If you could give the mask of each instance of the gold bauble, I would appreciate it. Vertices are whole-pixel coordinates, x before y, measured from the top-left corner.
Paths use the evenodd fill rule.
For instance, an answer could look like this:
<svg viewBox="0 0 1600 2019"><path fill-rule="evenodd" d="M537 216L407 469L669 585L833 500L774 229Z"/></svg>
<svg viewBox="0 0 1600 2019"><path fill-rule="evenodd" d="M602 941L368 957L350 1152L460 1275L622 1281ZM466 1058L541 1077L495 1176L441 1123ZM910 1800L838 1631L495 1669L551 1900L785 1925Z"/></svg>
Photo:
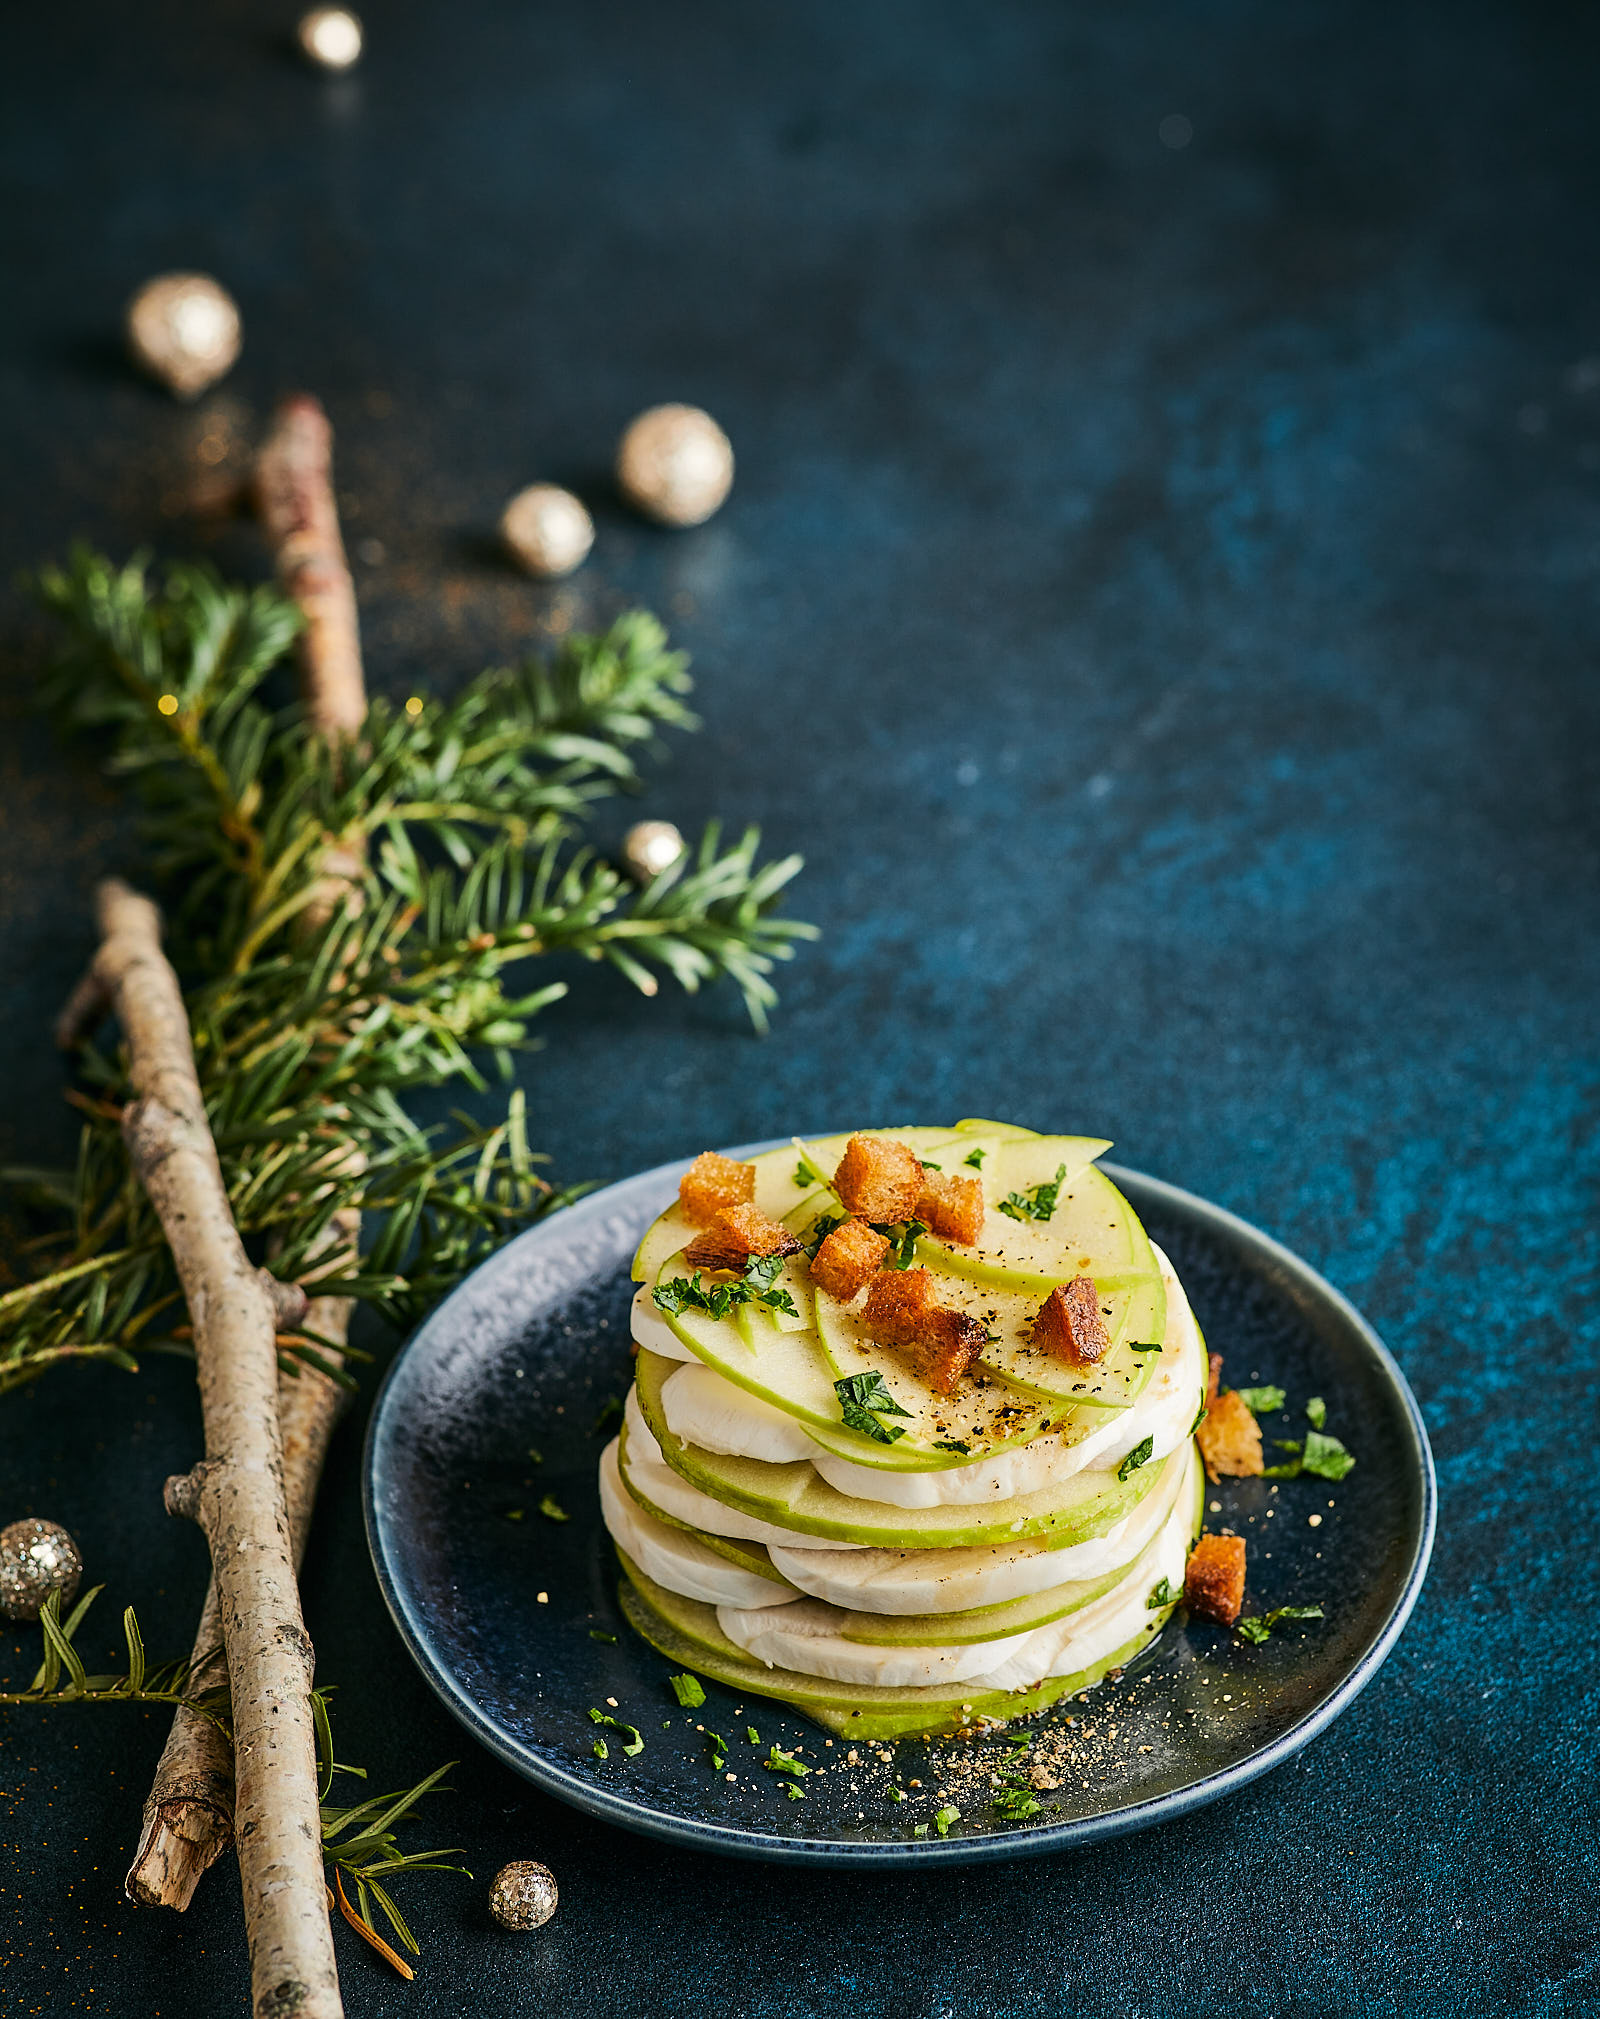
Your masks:
<svg viewBox="0 0 1600 2019"><path fill-rule="evenodd" d="M670 403L646 410L635 418L621 438L615 471L622 494L636 509L665 526L684 527L698 525L710 518L726 498L733 482L734 458L729 440L711 416L696 407Z"/></svg>

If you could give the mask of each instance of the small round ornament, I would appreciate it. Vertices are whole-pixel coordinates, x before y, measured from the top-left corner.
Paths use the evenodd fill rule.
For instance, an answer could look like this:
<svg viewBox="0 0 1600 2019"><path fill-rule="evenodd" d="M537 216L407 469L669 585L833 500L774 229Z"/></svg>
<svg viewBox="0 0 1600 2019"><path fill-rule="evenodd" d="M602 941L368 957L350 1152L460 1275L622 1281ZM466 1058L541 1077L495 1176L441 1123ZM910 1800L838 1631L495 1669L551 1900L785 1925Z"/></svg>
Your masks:
<svg viewBox="0 0 1600 2019"><path fill-rule="evenodd" d="M622 494L635 508L664 525L684 528L708 520L724 501L733 482L734 460L729 440L711 416L696 407L668 403L638 414L623 435L618 449L616 475Z"/></svg>
<svg viewBox="0 0 1600 2019"><path fill-rule="evenodd" d="M555 1878L547 1866L535 1861L516 1861L504 1866L493 1881L490 1893L490 1912L500 1925L514 1931L528 1931L548 1922L558 1906L558 1890Z"/></svg>
<svg viewBox="0 0 1600 2019"><path fill-rule="evenodd" d="M238 357L241 346L241 320L235 301L212 277L197 273L170 273L150 279L133 298L126 313L127 338L136 363L183 399L193 399L226 374Z"/></svg>
<svg viewBox="0 0 1600 2019"><path fill-rule="evenodd" d="M59 1524L28 1516L0 1530L0 1615L14 1621L36 1620L51 1592L59 1593L62 1606L68 1605L78 1589L83 1568L81 1555L71 1535Z"/></svg>
<svg viewBox="0 0 1600 2019"><path fill-rule="evenodd" d="M501 536L512 557L532 575L551 580L575 571L588 554L594 541L594 526L588 511L576 496L555 484L541 483L526 487L508 503L500 521Z"/></svg>
<svg viewBox="0 0 1600 2019"><path fill-rule="evenodd" d="M675 825L663 820L646 820L636 824L628 830L623 843L624 860L631 875L642 884L648 883L678 862L685 853L685 841Z"/></svg>
<svg viewBox="0 0 1600 2019"><path fill-rule="evenodd" d="M350 68L360 57L363 47L363 30L359 18L348 10L336 7L316 7L304 14L299 21L296 33L299 46L305 57L317 67L336 72Z"/></svg>

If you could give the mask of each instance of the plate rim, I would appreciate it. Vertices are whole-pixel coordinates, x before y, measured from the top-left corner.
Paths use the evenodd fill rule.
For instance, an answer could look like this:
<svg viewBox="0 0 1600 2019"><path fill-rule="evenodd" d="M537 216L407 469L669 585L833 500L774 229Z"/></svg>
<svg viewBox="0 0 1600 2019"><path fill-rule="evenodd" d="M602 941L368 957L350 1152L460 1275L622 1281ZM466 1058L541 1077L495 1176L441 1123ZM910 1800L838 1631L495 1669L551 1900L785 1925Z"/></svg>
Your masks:
<svg viewBox="0 0 1600 2019"><path fill-rule="evenodd" d="M1115 1185L1198 1219L1258 1252L1316 1301L1332 1305L1370 1352L1400 1399L1421 1484L1421 1515L1409 1565L1390 1613L1364 1653L1328 1694L1288 1730L1235 1763L1187 1786L1097 1814L1035 1828L993 1832L982 1837L857 1844L776 1836L754 1828L686 1818L619 1791L594 1787L502 1732L437 1657L422 1622L413 1618L386 1558L377 1487L386 1414L396 1376L419 1339L484 1272L503 1266L518 1246L545 1238L549 1228L597 1208L621 1186L676 1178L691 1160L680 1158L624 1176L533 1224L486 1258L408 1335L387 1368L369 1413L361 1459L362 1512L368 1551L381 1594L404 1647L436 1697L475 1740L539 1789L603 1822L687 1848L744 1859L818 1867L874 1865L880 1868L1001 1862L1079 1847L1171 1821L1238 1791L1291 1759L1347 1709L1383 1666L1412 1615L1429 1567L1438 1520L1435 1466L1422 1414L1403 1371L1377 1331L1343 1293L1293 1251L1239 1215L1159 1178L1107 1160L1098 1164ZM790 1140L779 1138L734 1147L723 1154L746 1159Z"/></svg>

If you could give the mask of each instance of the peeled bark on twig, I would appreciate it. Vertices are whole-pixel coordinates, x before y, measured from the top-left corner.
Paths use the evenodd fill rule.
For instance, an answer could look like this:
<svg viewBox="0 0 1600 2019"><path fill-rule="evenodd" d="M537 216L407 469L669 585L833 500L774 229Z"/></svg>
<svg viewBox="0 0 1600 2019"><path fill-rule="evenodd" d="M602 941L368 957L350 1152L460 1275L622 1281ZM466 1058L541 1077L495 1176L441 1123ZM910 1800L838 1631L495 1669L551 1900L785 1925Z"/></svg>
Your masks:
<svg viewBox="0 0 1600 2019"><path fill-rule="evenodd" d="M331 430L319 402L306 394L284 401L257 461L256 490L263 525L277 547L280 578L307 618L300 645L302 688L310 719L331 739L351 738L365 720L366 700L353 594L332 491ZM144 1807L139 1843L124 1885L131 1901L185 1910L201 1875L229 1845L233 1832L233 1762L229 1740L214 1724L181 1708L176 1714ZM297 1377L282 1376L278 1388L285 1484L296 1568L303 1560L310 1518L331 1432L347 1398L336 1382L303 1365ZM308 929L326 920L338 903L347 902L364 865L360 847L330 841L320 853L321 885L307 916ZM302 1320L323 1339L344 1343L354 1305L342 1298L313 1298ZM192 1655L198 1665L214 1654L218 1641L214 1588L207 1592ZM336 1214L332 1247L358 1247L359 1212ZM279 1314L288 1330L302 1315ZM323 1346L322 1355L337 1364L341 1355ZM216 1679L197 1670L198 1685Z"/></svg>
<svg viewBox="0 0 1600 2019"><path fill-rule="evenodd" d="M151 902L115 879L97 893L101 942L93 964L126 1035L134 1094L122 1124L130 1160L162 1223L192 1320L207 1455L191 1473L167 1482L167 1508L196 1519L208 1541L228 1677L235 1752L235 1820L256 2019L340 2019L342 2011L326 1904L311 1703L313 1651L302 1621L285 1497L277 1405L276 1323L273 1303L234 1225L195 1070L189 1026L178 982L161 949L159 915Z"/></svg>

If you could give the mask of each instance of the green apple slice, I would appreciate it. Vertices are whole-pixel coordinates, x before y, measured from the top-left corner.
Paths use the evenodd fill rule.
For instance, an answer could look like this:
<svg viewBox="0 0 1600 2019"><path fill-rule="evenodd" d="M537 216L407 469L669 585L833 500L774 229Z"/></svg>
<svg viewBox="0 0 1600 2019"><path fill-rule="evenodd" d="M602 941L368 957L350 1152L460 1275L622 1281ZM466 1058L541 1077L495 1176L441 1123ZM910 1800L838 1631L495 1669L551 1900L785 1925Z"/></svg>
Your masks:
<svg viewBox="0 0 1600 2019"><path fill-rule="evenodd" d="M734 1312L721 1319L691 1308L660 1314L674 1335L700 1360L750 1393L809 1425L830 1426L840 1422L840 1407L831 1369L811 1329L788 1331L770 1323L741 1328ZM687 1273L674 1257L661 1272L663 1281ZM641 1348L640 1359L657 1358Z"/></svg>
<svg viewBox="0 0 1600 2019"><path fill-rule="evenodd" d="M956 1733L981 1721L999 1723L1032 1715L1064 1697L1088 1689L1113 1670L1126 1665L1161 1630L1173 1608L1152 1611L1144 1629L1110 1655L1076 1674L1049 1679L1033 1689L1010 1692L987 1691L959 1683L912 1689L845 1683L767 1667L750 1659L719 1629L714 1608L673 1594L653 1582L618 1551L627 1578L618 1591L623 1612L635 1630L669 1660L747 1696L758 1695L790 1704L836 1735L854 1739L891 1739L902 1736Z"/></svg>
<svg viewBox="0 0 1600 2019"><path fill-rule="evenodd" d="M773 1564L765 1547L756 1543L715 1535L669 1513L653 1501L639 1488L636 1477L627 1466L627 1432L625 1424L619 1432L619 1475L626 1491L641 1510L663 1524L686 1534L717 1555L738 1566L788 1589L796 1589Z"/></svg>
<svg viewBox="0 0 1600 2019"><path fill-rule="evenodd" d="M1081 1274L1143 1274L1154 1270L1147 1237L1129 1205L1090 1160L1104 1145L1095 1139L1042 1138L1022 1143L1002 1143L983 1169L986 1212L982 1235L976 1245L947 1242L927 1233L918 1240L917 1260L978 1281L1045 1294L1055 1284ZM1030 1197L1038 1186L1053 1184L1058 1170L1064 1173L1049 1220L1014 1219L1000 1209L1012 1195Z"/></svg>
<svg viewBox="0 0 1600 2019"><path fill-rule="evenodd" d="M1167 1461L1143 1465L1123 1479L1112 1473L1084 1471L1028 1495L977 1504L903 1508L841 1494L804 1461L782 1464L709 1452L678 1440L668 1428L660 1390L677 1364L641 1349L637 1362L636 1389L641 1410L667 1464L701 1491L755 1519L795 1532L887 1548L936 1548L976 1546L1041 1535L1060 1548L1100 1534L1131 1511L1157 1484Z"/></svg>
<svg viewBox="0 0 1600 2019"><path fill-rule="evenodd" d="M817 1189L815 1181L797 1179L799 1161L793 1148L785 1145L751 1159L756 1175L754 1204L771 1219L781 1220L811 1192ZM654 1281L665 1261L686 1246L700 1230L675 1201L646 1231L636 1251L632 1267L632 1280L638 1282Z"/></svg>

